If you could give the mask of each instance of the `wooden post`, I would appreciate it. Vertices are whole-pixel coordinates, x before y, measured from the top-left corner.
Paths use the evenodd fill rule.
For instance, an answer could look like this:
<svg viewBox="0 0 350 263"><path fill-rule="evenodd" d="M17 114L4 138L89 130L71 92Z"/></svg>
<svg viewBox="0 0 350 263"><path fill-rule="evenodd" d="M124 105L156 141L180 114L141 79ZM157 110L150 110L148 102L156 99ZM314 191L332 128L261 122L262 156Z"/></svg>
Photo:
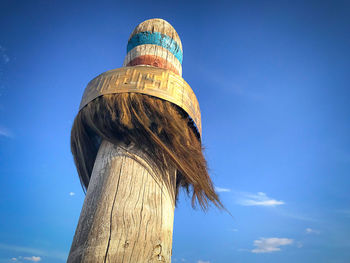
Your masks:
<svg viewBox="0 0 350 263"><path fill-rule="evenodd" d="M86 197L68 258L69 263L89 262L94 263L107 262L122 263L171 262L175 196L179 187L193 187L193 203L197 200L203 209L208 208L208 202L212 202L220 208L222 205L214 189L208 173L200 142L201 132L201 115L198 101L192 89L181 76L183 55L181 41L175 29L163 19L150 19L139 24L132 33L127 43L127 54L122 68L107 71L92 79L85 89L78 113L72 128L71 139L71 148L82 185L87 191ZM180 170L177 179L176 169Z"/></svg>
<svg viewBox="0 0 350 263"><path fill-rule="evenodd" d="M171 262L175 195L176 170L170 167L164 175L154 164L152 160L148 160L141 150L136 145L122 146L117 146L103 140L98 153L84 203L67 262L71 263L84 262L98 263L103 262L123 263L128 262L132 263L155 262Z"/></svg>

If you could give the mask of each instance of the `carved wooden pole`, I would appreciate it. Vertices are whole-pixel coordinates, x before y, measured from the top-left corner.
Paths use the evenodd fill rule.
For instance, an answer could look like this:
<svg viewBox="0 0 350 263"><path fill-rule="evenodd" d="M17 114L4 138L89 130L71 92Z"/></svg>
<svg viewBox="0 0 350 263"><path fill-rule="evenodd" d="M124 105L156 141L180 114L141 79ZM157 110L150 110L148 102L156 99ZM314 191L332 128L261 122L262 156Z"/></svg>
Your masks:
<svg viewBox="0 0 350 263"><path fill-rule="evenodd" d="M198 102L191 88L182 78L182 47L180 39L171 25L162 19L151 19L142 23L135 28L128 42L127 55L122 68L108 71L98 76L89 83L84 93L79 112L73 124L71 139L72 151L82 185L87 190L85 199L67 262L71 263L82 262L113 262L122 263L171 262L172 240L175 200L180 186L193 188L193 203L196 199L202 207L206 208L209 201L221 206L208 175L205 159L202 154L200 141L201 127L201 118Z"/></svg>
<svg viewBox="0 0 350 263"><path fill-rule="evenodd" d="M148 160L137 146L122 147L116 146L104 140L100 147L92 174L78 225L69 256L68 262L170 262L172 245L173 220L175 200L175 169L171 169L165 174L161 174L162 181L157 173L162 173L152 164L152 160Z"/></svg>

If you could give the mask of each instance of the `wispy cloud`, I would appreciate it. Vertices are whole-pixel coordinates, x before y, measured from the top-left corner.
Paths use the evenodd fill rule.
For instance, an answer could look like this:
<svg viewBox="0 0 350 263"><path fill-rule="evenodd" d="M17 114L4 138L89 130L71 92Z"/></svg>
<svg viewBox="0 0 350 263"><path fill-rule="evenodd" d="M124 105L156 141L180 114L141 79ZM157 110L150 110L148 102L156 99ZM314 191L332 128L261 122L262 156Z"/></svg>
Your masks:
<svg viewBox="0 0 350 263"><path fill-rule="evenodd" d="M250 250L245 248L238 248L237 251L240 252L250 252Z"/></svg>
<svg viewBox="0 0 350 263"><path fill-rule="evenodd" d="M0 250L5 250L19 252L31 254L43 255L44 253L45 252L39 249L26 247L12 245L2 244L0 242Z"/></svg>
<svg viewBox="0 0 350 263"><path fill-rule="evenodd" d="M21 262L23 260L27 261L38 262L42 260L41 257L37 256L25 257L20 256L16 258L16 257L11 258L11 261L17 261Z"/></svg>
<svg viewBox="0 0 350 263"><path fill-rule="evenodd" d="M7 54L6 49L2 46L0 44L0 96L2 96L2 92L5 88L4 78L3 77L5 73L5 69L10 60L10 58ZM2 135L1 133L0 136Z"/></svg>
<svg viewBox="0 0 350 263"><path fill-rule="evenodd" d="M186 262L186 259L185 258L177 259L179 258L175 258L171 261L178 262Z"/></svg>
<svg viewBox="0 0 350 263"><path fill-rule="evenodd" d="M305 231L307 234L320 234L320 232L321 231L317 230L310 228L306 228Z"/></svg>
<svg viewBox="0 0 350 263"><path fill-rule="evenodd" d="M20 253L25 253L34 255L38 255L34 258L40 257L40 261L42 256L46 257L58 259L64 261L67 259L67 254L63 252L50 250L50 251L38 249L36 248L26 247L13 245L9 245L0 243L0 250L11 251L17 252ZM18 259L23 257L19 257L15 259ZM31 257L31 258L33 262L33 257ZM25 259L28 260L30 259Z"/></svg>
<svg viewBox="0 0 350 263"><path fill-rule="evenodd" d="M287 217L293 219L305 221L314 222L319 222L320 220L316 218L316 219L308 215L302 214L298 212L293 212L286 210L279 209L279 210L275 212L281 216Z"/></svg>
<svg viewBox="0 0 350 263"><path fill-rule="evenodd" d="M293 239L285 238L278 238L275 237L271 238L261 238L257 240L254 240L254 246L257 247L250 251L253 253L269 253L279 251L281 250L281 246L291 245L293 243Z"/></svg>
<svg viewBox="0 0 350 263"><path fill-rule="evenodd" d="M41 257L37 256L34 256L30 257L24 257L24 260L30 261L37 262L41 261Z"/></svg>
<svg viewBox="0 0 350 263"><path fill-rule="evenodd" d="M76 194L74 192L70 192L69 194L70 196L74 196Z"/></svg>
<svg viewBox="0 0 350 263"><path fill-rule="evenodd" d="M346 217L350 217L350 210L344 209L342 210L337 210L338 213L339 211L339 213L344 215Z"/></svg>
<svg viewBox="0 0 350 263"><path fill-rule="evenodd" d="M215 187L216 192L230 192L231 190L232 189L217 187Z"/></svg>
<svg viewBox="0 0 350 263"><path fill-rule="evenodd" d="M208 261L198 260L197 263L210 263L210 261Z"/></svg>
<svg viewBox="0 0 350 263"><path fill-rule="evenodd" d="M3 46L0 45L0 62L3 64L7 64L10 60L9 56L7 55L6 50Z"/></svg>
<svg viewBox="0 0 350 263"><path fill-rule="evenodd" d="M237 83L236 79L224 74L221 72L217 70L214 73L212 68L210 69L205 68L201 67L197 67L196 70L203 76L205 76L206 80L212 83L222 92L233 94L249 98L250 99L257 100L261 100L263 99L267 96L263 94L252 90L252 88L245 85L239 84Z"/></svg>
<svg viewBox="0 0 350 263"><path fill-rule="evenodd" d="M285 202L270 198L266 194L262 192L258 192L257 194L245 193L240 195L237 200L237 203L244 206L274 206L281 205L285 204Z"/></svg>
<svg viewBox="0 0 350 263"><path fill-rule="evenodd" d="M0 136L9 137L7 138L12 138L13 136L12 132L5 128L0 126Z"/></svg>

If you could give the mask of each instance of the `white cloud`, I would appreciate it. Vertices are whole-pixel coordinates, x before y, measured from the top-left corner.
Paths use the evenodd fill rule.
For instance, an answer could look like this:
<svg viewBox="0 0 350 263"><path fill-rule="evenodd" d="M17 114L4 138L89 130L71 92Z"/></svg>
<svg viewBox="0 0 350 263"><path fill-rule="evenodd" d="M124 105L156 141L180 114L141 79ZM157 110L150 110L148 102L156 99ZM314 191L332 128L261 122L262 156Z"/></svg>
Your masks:
<svg viewBox="0 0 350 263"><path fill-rule="evenodd" d="M320 234L320 232L321 231L317 230L310 228L306 228L305 231L307 234Z"/></svg>
<svg viewBox="0 0 350 263"><path fill-rule="evenodd" d="M282 205L286 203L283 201L276 200L268 197L265 193L261 192L256 193L258 194L242 194L242 195L237 201L238 204L245 206L273 206Z"/></svg>
<svg viewBox="0 0 350 263"><path fill-rule="evenodd" d="M70 196L74 196L76 194L74 192L70 192L69 194Z"/></svg>
<svg viewBox="0 0 350 263"><path fill-rule="evenodd" d="M30 261L37 262L41 261L41 257L37 256L34 256L30 257L24 257L24 260Z"/></svg>
<svg viewBox="0 0 350 263"><path fill-rule="evenodd" d="M197 263L210 263L210 261L208 261L198 260Z"/></svg>
<svg viewBox="0 0 350 263"><path fill-rule="evenodd" d="M250 251L253 253L269 253L279 251L281 250L280 246L282 246L289 245L293 243L293 239L285 238L279 238L273 237L275 238L261 238L257 240L254 240L254 246L257 247Z"/></svg>
<svg viewBox="0 0 350 263"><path fill-rule="evenodd" d="M7 138L12 138L13 136L13 134L7 129L3 127L0 127L0 136L9 137Z"/></svg>
<svg viewBox="0 0 350 263"><path fill-rule="evenodd" d="M218 192L230 192L231 190L227 188L215 187L215 190Z"/></svg>
<svg viewBox="0 0 350 263"><path fill-rule="evenodd" d="M14 257L10 259L13 261L17 261L17 258Z"/></svg>

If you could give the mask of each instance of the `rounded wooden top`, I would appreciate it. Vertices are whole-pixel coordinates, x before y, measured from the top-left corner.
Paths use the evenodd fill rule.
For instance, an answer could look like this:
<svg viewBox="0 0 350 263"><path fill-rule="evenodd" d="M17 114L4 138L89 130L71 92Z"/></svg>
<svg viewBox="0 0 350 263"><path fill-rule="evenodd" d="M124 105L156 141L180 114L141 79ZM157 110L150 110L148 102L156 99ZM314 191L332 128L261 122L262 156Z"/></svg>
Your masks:
<svg viewBox="0 0 350 263"><path fill-rule="evenodd" d="M97 97L108 94L131 92L146 94L152 96L171 102L184 110L193 121L195 127L200 137L202 132L201 125L201 115L198 101L194 93L191 88L182 77L182 46L180 38L174 28L166 21L162 19L151 19L143 22L136 27L130 36L127 47L127 54L122 68L108 71L100 75L91 81L86 88L80 106L80 110Z"/></svg>
<svg viewBox="0 0 350 263"><path fill-rule="evenodd" d="M148 31L154 33L154 32L158 32L166 35L170 37L176 41L179 45L182 51L182 44L179 36L175 29L174 29L170 23L163 19L158 18L154 18L154 19L145 20L145 21L136 26L134 30L130 36L129 41L132 37L132 36L138 33Z"/></svg>
<svg viewBox="0 0 350 263"><path fill-rule="evenodd" d="M181 40L175 29L166 21L162 19L155 18L147 20L139 24L134 30L130 36L127 47L127 55L124 62L124 66L148 65L151 66L158 67L170 70L176 74L182 76L182 70L183 52Z"/></svg>

